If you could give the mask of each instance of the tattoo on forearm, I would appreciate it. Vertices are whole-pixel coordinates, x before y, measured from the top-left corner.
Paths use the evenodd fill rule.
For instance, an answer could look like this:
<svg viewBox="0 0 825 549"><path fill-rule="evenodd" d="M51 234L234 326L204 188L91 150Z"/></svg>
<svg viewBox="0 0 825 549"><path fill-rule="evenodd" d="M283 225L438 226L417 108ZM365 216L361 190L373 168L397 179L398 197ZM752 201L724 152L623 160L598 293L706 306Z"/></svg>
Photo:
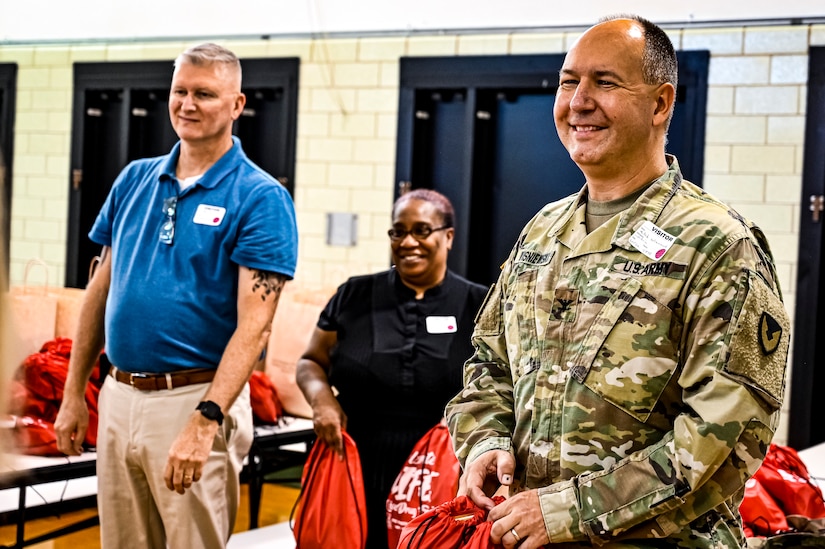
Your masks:
<svg viewBox="0 0 825 549"><path fill-rule="evenodd" d="M251 270L255 281L252 289L253 293L261 291L261 298L264 302L271 294L278 301L285 281L285 277L279 273L257 270Z"/></svg>

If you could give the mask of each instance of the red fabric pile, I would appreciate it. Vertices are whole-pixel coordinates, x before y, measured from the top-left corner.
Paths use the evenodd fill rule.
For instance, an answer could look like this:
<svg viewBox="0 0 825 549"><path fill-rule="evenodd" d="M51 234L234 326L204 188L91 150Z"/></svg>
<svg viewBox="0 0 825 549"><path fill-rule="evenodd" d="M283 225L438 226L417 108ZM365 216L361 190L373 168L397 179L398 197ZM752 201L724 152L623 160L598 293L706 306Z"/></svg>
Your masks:
<svg viewBox="0 0 825 549"><path fill-rule="evenodd" d="M825 518L825 502L821 491L811 479L806 467L794 449L772 443L763 464L746 484L745 495L740 507L740 511L747 537L764 536L771 536L795 530L786 519L790 516L799 516L811 519Z"/></svg>
<svg viewBox="0 0 825 549"><path fill-rule="evenodd" d="M28 356L16 372L11 384L11 398L8 411L15 416L14 438L18 451L28 454L47 456L63 454L57 449L54 423L62 400L72 343L70 338L57 338L45 343L39 352ZM89 408L89 426L84 441L85 446L94 447L96 443L98 420L97 407L99 391L102 384L98 359L95 364L90 381L87 385L85 395L86 402Z"/></svg>
<svg viewBox="0 0 825 549"><path fill-rule="evenodd" d="M284 412L276 387L267 374L261 371L253 371L249 381L250 389L250 398L253 415L253 418L256 424L277 424L279 419L283 416Z"/></svg>

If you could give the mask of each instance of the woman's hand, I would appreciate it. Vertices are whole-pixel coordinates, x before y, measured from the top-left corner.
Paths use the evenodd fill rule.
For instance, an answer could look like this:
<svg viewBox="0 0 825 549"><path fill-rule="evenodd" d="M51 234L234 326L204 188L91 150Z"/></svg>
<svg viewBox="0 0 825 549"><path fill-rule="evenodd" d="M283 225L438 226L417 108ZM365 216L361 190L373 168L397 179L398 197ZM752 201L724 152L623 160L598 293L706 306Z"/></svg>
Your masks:
<svg viewBox="0 0 825 549"><path fill-rule="evenodd" d="M316 435L336 452L343 459L343 440L342 433L346 428L347 418L337 401L334 397L332 399L318 398L322 402L313 403L313 424Z"/></svg>
<svg viewBox="0 0 825 549"><path fill-rule="evenodd" d="M325 331L315 328L307 349L299 360L296 367L296 380L313 412L313 424L316 435L334 450L343 459L343 444L342 431L346 429L347 419L334 394L329 382L328 374L331 368L330 359L331 350L337 342L337 332Z"/></svg>

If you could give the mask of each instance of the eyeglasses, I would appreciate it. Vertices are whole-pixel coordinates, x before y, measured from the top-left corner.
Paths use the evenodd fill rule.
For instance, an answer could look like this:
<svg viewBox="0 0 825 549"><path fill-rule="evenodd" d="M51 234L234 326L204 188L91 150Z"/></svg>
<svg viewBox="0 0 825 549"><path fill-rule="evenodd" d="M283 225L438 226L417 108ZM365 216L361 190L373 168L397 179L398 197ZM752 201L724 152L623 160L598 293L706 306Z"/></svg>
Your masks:
<svg viewBox="0 0 825 549"><path fill-rule="evenodd" d="M169 245L173 243L175 231L175 219L176 215L177 195L164 199L163 204L163 212L166 218L161 228L159 236L160 242Z"/></svg>
<svg viewBox="0 0 825 549"><path fill-rule="evenodd" d="M427 225L418 225L409 230L394 228L388 230L388 234L392 242L398 242L404 240L407 235L412 235L415 240L420 241L426 240L433 232L439 231L451 228L450 226L444 226L433 228Z"/></svg>

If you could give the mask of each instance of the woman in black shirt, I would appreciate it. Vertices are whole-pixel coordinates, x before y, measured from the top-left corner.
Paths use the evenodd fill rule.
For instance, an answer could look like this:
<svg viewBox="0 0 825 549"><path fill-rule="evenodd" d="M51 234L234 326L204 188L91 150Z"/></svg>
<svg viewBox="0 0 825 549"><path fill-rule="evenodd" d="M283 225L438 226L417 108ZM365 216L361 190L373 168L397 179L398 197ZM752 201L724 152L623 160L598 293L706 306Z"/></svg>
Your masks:
<svg viewBox="0 0 825 549"><path fill-rule="evenodd" d="M472 355L471 337L474 317L484 298L485 288L447 270L447 256L454 238L454 211L448 199L435 191L419 188L400 197L393 206L393 226L389 231L394 269L352 278L340 286L321 314L308 347L297 365L296 379L312 409L314 426L317 436L341 454L342 448L341 432L344 428L356 442L362 464L368 511L368 549L388 549L385 503L392 485L416 442L442 419L446 402L462 388L462 363Z"/></svg>

